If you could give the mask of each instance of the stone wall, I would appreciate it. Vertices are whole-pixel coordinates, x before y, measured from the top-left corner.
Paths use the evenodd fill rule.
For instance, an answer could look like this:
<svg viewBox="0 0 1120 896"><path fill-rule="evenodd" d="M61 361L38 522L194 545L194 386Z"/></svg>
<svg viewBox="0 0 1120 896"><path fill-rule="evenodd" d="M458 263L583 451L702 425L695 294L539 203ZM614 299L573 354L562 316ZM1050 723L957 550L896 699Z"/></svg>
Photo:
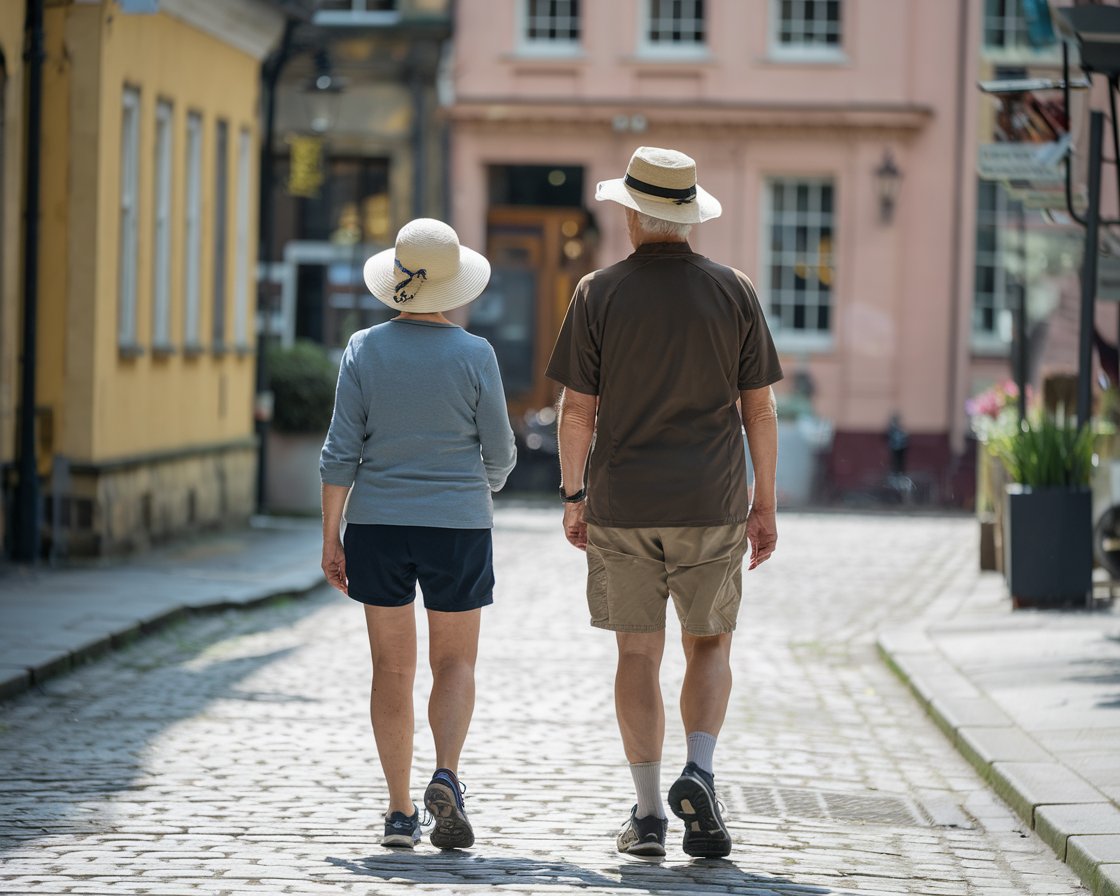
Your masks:
<svg viewBox="0 0 1120 896"><path fill-rule="evenodd" d="M235 443L98 465L76 464L67 472L62 464L46 485L44 536L52 556L103 556L133 552L198 530L245 524L254 509L257 456L255 443L250 439Z"/></svg>

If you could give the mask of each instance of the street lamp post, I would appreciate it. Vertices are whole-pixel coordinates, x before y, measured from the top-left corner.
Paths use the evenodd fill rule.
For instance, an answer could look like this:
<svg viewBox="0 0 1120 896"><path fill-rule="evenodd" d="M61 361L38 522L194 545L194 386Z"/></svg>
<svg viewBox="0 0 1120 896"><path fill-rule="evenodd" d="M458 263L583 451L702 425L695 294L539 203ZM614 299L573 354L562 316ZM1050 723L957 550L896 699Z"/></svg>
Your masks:
<svg viewBox="0 0 1120 896"><path fill-rule="evenodd" d="M1104 114L1094 109L1090 114L1088 187L1087 206L1083 218L1073 211L1070 184L1070 162L1067 155L1067 204L1074 219L1086 226L1085 245L1081 276L1081 296L1077 401L1078 426L1088 425L1091 411L1091 364L1100 226L1120 223L1116 220L1102 222L1100 215L1100 193ZM1063 29L1075 39L1079 48L1081 65L1087 75L1100 74L1107 77L1111 108L1115 108L1115 92L1120 84L1120 7L1106 6L1086 6L1054 10ZM1063 46L1063 76L1065 84L1066 110L1068 116L1068 50ZM1120 153L1120 136L1113 121L1114 154Z"/></svg>

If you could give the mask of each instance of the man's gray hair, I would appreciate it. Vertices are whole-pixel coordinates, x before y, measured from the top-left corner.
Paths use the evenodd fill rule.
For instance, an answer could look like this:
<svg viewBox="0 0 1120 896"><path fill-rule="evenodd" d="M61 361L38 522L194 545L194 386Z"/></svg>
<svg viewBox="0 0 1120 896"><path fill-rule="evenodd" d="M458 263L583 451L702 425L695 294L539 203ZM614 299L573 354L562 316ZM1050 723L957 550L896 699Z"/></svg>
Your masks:
<svg viewBox="0 0 1120 896"><path fill-rule="evenodd" d="M639 211L635 211L640 228L648 234L683 240L687 238L693 226L692 224L674 222L656 218Z"/></svg>

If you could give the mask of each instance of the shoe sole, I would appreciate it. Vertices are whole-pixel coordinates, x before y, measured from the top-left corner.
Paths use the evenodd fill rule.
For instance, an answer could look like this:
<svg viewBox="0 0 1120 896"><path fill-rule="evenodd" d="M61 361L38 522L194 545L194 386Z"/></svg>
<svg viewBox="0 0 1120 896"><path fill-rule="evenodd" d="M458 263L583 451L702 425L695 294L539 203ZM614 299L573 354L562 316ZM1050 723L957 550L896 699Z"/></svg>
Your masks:
<svg viewBox="0 0 1120 896"><path fill-rule="evenodd" d="M618 850L623 854L636 856L649 857L663 857L667 854L663 845L659 843L636 843L627 848Z"/></svg>
<svg viewBox="0 0 1120 896"><path fill-rule="evenodd" d="M430 835L431 844L441 849L469 848L474 842L473 830L463 811L459 807L454 794L450 788L440 783L431 783L424 794L424 804L434 821L434 826Z"/></svg>
<svg viewBox="0 0 1120 896"><path fill-rule="evenodd" d="M407 834L397 834L384 836L380 844L384 847L393 848L413 849L418 840Z"/></svg>
<svg viewBox="0 0 1120 896"><path fill-rule="evenodd" d="M718 858L727 856L731 850L730 834L716 813L714 797L701 782L690 777L681 776L671 787L668 796L670 807L674 814L685 822L685 831L683 847L685 853L694 857Z"/></svg>

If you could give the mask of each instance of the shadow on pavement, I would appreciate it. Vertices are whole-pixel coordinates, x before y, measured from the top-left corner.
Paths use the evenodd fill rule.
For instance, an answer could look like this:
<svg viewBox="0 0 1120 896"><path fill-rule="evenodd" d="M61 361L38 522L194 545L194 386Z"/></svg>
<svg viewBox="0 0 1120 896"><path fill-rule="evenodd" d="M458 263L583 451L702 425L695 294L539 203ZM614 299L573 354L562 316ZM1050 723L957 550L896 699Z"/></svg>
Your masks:
<svg viewBox="0 0 1120 896"><path fill-rule="evenodd" d="M1079 683L1112 687L1117 686L1116 693L1107 695L1096 702L1096 709L1120 709L1120 636L1112 635L1105 635L1104 640L1110 642L1115 655L1078 660L1073 664L1087 670L1082 674L1071 676L1068 680Z"/></svg>
<svg viewBox="0 0 1120 896"><path fill-rule="evenodd" d="M0 708L0 797L5 807L0 822L0 855L26 841L46 836L101 833L115 831L118 801L129 804L166 785L162 778L167 769L150 769L150 746L171 726L202 713L219 701L287 702L292 696L244 687L244 682L262 669L286 658L296 647L244 652L233 656L216 656L192 669L192 665L207 650L223 642L285 626L324 607L325 600L309 597L263 614L235 610L170 627L18 697ZM223 759L205 750L176 756L172 776L182 773L205 780ZM151 817L151 825L183 829L189 818ZM227 715L217 723L227 725L231 739L239 736L239 719Z"/></svg>
<svg viewBox="0 0 1120 896"><path fill-rule="evenodd" d="M497 886L556 885L640 890L652 892L669 891L681 894L691 891L709 891L713 888L742 893L779 896L822 896L836 892L828 888L796 883L786 878L747 872L730 860L693 860L688 864L665 864L648 861L624 862L617 867L617 877L612 868L605 873L562 860L550 861L525 857L484 857L465 852L436 853L388 852L382 855L353 860L327 856L328 863L365 878L425 885L493 885Z"/></svg>

